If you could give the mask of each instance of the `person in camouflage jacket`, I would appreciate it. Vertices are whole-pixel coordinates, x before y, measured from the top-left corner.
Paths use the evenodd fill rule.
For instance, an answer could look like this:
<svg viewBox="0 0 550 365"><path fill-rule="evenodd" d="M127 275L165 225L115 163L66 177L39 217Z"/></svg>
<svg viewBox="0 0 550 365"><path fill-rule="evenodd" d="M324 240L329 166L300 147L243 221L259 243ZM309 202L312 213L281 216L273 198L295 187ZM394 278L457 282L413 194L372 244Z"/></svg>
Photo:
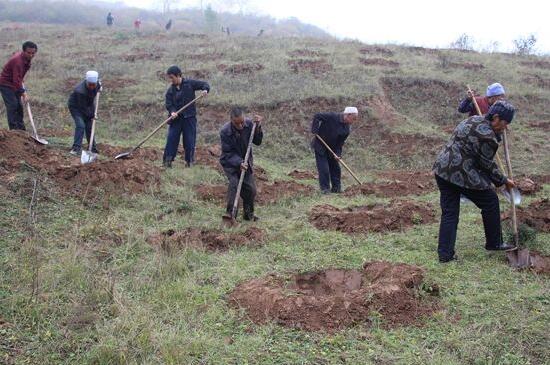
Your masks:
<svg viewBox="0 0 550 365"><path fill-rule="evenodd" d="M490 250L509 250L515 247L502 242L502 236L499 201L494 188L504 185L509 189L515 187L515 183L501 172L493 159L498 148L497 136L506 128L513 118L515 110L511 104L505 101L497 101L485 116L473 116L461 122L455 129L451 138L438 155L433 170L440 192L441 218L439 234L438 251L440 262L448 262L456 258L454 249L459 218L460 196L463 195L473 202L481 210L486 238L485 249Z"/></svg>

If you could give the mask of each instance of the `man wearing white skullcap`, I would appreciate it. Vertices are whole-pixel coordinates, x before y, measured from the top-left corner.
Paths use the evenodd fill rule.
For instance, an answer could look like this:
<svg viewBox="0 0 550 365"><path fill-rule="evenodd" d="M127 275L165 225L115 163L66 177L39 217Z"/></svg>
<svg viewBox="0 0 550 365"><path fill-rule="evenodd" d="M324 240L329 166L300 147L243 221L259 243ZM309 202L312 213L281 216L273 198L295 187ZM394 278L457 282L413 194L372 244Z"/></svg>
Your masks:
<svg viewBox="0 0 550 365"><path fill-rule="evenodd" d="M68 107L75 124L75 129L73 145L70 153L73 155L80 155L82 147L83 136L86 135L87 141L90 142L91 135L92 121L95 117L95 106L94 102L97 94L101 91L101 87L98 71L87 71L85 77L85 79L77 84L70 96L68 102ZM94 137L92 152L98 153Z"/></svg>
<svg viewBox="0 0 550 365"><path fill-rule="evenodd" d="M341 157L343 146L350 133L350 126L358 119L358 111L356 107L346 107L343 113L319 113L314 116L311 129L312 133L321 137L334 152ZM331 192L338 193L342 192L341 183L341 171L338 159L336 159L318 139L315 135L311 143L316 159L316 164L318 172L320 189L323 194L327 194Z"/></svg>
<svg viewBox="0 0 550 365"><path fill-rule="evenodd" d="M505 96L505 91L503 87L500 83L493 83L487 87L486 96L475 96L469 92L466 98L462 100L459 106L458 111L461 113L469 113L469 116L474 116L478 115L477 111L473 103L474 96L482 114L484 115L488 112L490 107L498 100L503 100Z"/></svg>

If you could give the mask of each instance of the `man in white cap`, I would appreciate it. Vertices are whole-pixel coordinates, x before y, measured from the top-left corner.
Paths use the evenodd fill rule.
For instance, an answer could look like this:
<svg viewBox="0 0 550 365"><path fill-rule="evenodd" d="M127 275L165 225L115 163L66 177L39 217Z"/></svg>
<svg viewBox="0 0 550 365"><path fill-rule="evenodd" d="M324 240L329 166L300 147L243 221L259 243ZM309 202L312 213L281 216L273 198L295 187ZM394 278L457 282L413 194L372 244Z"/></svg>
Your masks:
<svg viewBox="0 0 550 365"><path fill-rule="evenodd" d="M474 98L478 105L482 114L485 115L489 110L492 105L499 100L503 100L505 96L505 91L503 87L500 83L495 83L488 86L485 97L479 96ZM469 113L469 116L474 116L478 115L477 111L473 103L474 94L473 96L469 91L467 97L463 99L459 106L458 111L461 113Z"/></svg>
<svg viewBox="0 0 550 365"><path fill-rule="evenodd" d="M82 147L83 138L85 133L88 143L90 141L92 125L92 121L95 117L95 108L94 101L96 96L101 90L99 75L97 71L88 71L85 76L85 80L81 81L74 89L69 98L68 103L68 107L75 124L74 142L70 153L73 155L80 155ZM98 153L94 137L92 152Z"/></svg>
<svg viewBox="0 0 550 365"><path fill-rule="evenodd" d="M356 107L346 107L343 113L319 113L314 116L311 128L312 133L321 137L334 152L336 155L341 156L343 146L350 133L350 126L358 119L358 111ZM311 143L315 155L321 193L326 194L331 192L338 193L342 192L341 183L341 169L339 163L339 158L335 158L319 140L315 135Z"/></svg>

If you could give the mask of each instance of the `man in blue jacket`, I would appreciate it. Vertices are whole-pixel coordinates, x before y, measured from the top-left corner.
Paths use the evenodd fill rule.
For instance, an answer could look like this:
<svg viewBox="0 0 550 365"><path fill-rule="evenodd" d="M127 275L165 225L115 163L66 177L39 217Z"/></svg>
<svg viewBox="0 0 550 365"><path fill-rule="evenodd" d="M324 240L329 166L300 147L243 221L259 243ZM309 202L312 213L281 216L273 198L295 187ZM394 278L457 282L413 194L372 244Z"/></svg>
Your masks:
<svg viewBox="0 0 550 365"><path fill-rule="evenodd" d="M81 81L74 89L69 98L68 103L68 107L75 124L75 129L73 145L70 154L75 155L80 155L82 147L83 138L85 133L88 143L90 143L92 125L92 121L95 117L95 100L96 96L101 90L101 86L98 72L94 71L88 71L85 76L85 80ZM92 152L98 153L94 137L92 148Z"/></svg>
<svg viewBox="0 0 550 365"><path fill-rule="evenodd" d="M460 209L460 198L462 194L473 202L481 211L486 240L485 245L486 250L510 250L516 247L503 242L502 236L499 201L493 186L499 187L505 185L509 190L515 187L515 182L502 173L493 159L498 148L497 135L507 129L514 116L515 110L512 105L504 101L496 101L485 116L473 116L461 122L455 129L451 138L439 154L433 168L437 184L440 191L441 219L439 233L438 253L440 262L445 263L456 259L455 252L455 245Z"/></svg>
<svg viewBox="0 0 550 365"><path fill-rule="evenodd" d="M255 115L253 120L246 118L242 109L237 106L230 111L230 122L225 123L220 132L221 145L222 153L220 158L220 162L228 179L229 183L227 195L227 205L226 210L228 214L231 214L241 172L246 170L240 195L243 200L243 220L255 221L259 218L254 215L254 201L256 194L256 186L253 174L253 155L251 150L247 164L244 163L253 124L256 123L256 127L252 143L259 146L262 142L263 134L261 123L263 119L261 116Z"/></svg>
<svg viewBox="0 0 550 365"><path fill-rule="evenodd" d="M350 133L350 126L358 119L358 111L356 107L346 107L343 113L319 113L314 116L311 128L311 132L320 136L335 153L336 155L341 156L343 146ZM341 169L339 163L339 157L335 158L329 150L314 135L311 145L314 150L319 179L320 189L323 194L327 194L331 192L338 193L342 192L341 185Z"/></svg>
<svg viewBox="0 0 550 365"><path fill-rule="evenodd" d="M177 66L172 66L167 69L167 74L172 84L168 89L166 93L165 100L166 109L174 119L169 122L169 126L166 145L163 160L164 167L170 167L177 154L180 136L182 136L185 155L186 166L189 167L194 163L194 156L195 150L197 129L196 108L194 103L178 115L176 112L185 105L195 99L195 92L199 90L206 94L209 92L210 88L209 84L203 81L182 78L182 70Z"/></svg>

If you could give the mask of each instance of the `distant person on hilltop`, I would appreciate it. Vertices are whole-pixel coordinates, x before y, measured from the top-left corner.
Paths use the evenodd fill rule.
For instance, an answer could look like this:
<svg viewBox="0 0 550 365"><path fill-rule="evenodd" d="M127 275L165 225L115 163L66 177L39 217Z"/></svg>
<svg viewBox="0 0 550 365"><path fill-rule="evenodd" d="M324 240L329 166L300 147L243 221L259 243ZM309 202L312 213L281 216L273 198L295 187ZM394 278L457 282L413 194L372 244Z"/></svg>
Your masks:
<svg viewBox="0 0 550 365"><path fill-rule="evenodd" d="M227 192L227 197L226 214L232 215L233 206L238 187L241 172L245 171L244 178L240 194L243 201L243 219L249 221L256 221L259 219L254 213L254 202L256 194L256 186L253 171L253 153L251 151L246 165L244 161L252 131L253 123L257 125L254 133L252 143L259 146L262 142L263 134L261 123L263 119L260 115L255 115L252 119L246 118L243 110L237 106L230 111L230 121L225 123L220 132L220 136L222 153L220 158L220 162L227 177L229 182L229 186Z"/></svg>
<svg viewBox="0 0 550 365"><path fill-rule="evenodd" d="M193 104L178 115L176 112L188 103L195 99L195 92L200 90L207 95L211 88L207 82L190 79L184 79L180 68L174 65L168 68L166 73L172 84L168 89L165 96L165 106L169 113L174 119L168 122L169 126L163 160L164 166L170 168L177 154L180 137L183 139L186 166L191 167L194 162L194 156L195 150L197 129L196 106Z"/></svg>
<svg viewBox="0 0 550 365"><path fill-rule="evenodd" d="M478 114L473 102L474 97L483 115L487 113L489 109L495 102L499 100L503 100L505 96L505 91L503 87L500 83L495 83L489 86L488 85L485 98L480 96L476 97L469 92L466 98L462 100L459 106L458 111L461 113L469 113L469 116L474 116Z"/></svg>
<svg viewBox="0 0 550 365"><path fill-rule="evenodd" d="M139 32L141 24L141 20L139 18L134 21L134 27L137 33L138 32Z"/></svg>
<svg viewBox="0 0 550 365"><path fill-rule="evenodd" d="M32 42L28 41L22 44L22 51L14 54L4 66L0 75L0 92L4 101L6 108L8 124L10 130L26 130L23 119L24 114L22 101L25 104L29 99L24 84L24 77L31 67L31 61L37 53L37 45Z"/></svg>
<svg viewBox="0 0 550 365"><path fill-rule="evenodd" d="M169 31L171 29L172 25L172 19L169 19L169 20L165 26L166 31Z"/></svg>
<svg viewBox="0 0 550 365"><path fill-rule="evenodd" d="M264 31L264 29L261 29L257 35L259 37L261 37L263 35Z"/></svg>
<svg viewBox="0 0 550 365"><path fill-rule="evenodd" d="M110 28L112 26L114 22L114 18L112 14L110 13L112 12L109 12L106 19L107 24Z"/></svg>
<svg viewBox="0 0 550 365"><path fill-rule="evenodd" d="M343 146L350 133L350 127L358 118L358 111L356 107L346 107L343 113L319 113L314 116L311 128L311 131L314 135L311 146L314 150L319 179L320 190L323 194L338 193L342 192L341 185L341 169L339 163L339 159L336 159L317 137L316 134L323 139L336 155L341 156L342 152Z"/></svg>
<svg viewBox="0 0 550 365"><path fill-rule="evenodd" d="M439 232L438 248L439 262L444 263L455 260L455 244L460 211L460 199L462 194L474 203L481 211L485 234L485 249L490 251L515 249L515 246L504 243L502 237L500 210L498 197L493 186L499 187L505 185L509 190L516 186L514 182L500 171L494 160L498 147L497 135L503 132L512 121L515 113L514 106L502 100L493 104L484 116L473 116L461 122L455 129L450 139L438 155L433 167L437 185L440 191L441 218Z"/></svg>
<svg viewBox="0 0 550 365"><path fill-rule="evenodd" d="M78 83L71 94L68 101L68 107L75 124L75 129L73 145L70 154L75 155L80 155L82 148L82 142L85 133L88 143L90 143L92 125L92 121L95 117L95 106L94 102L97 94L101 91L101 85L98 72L94 71L88 71L85 76L85 79ZM95 142L96 138L94 139L91 152L98 153Z"/></svg>

